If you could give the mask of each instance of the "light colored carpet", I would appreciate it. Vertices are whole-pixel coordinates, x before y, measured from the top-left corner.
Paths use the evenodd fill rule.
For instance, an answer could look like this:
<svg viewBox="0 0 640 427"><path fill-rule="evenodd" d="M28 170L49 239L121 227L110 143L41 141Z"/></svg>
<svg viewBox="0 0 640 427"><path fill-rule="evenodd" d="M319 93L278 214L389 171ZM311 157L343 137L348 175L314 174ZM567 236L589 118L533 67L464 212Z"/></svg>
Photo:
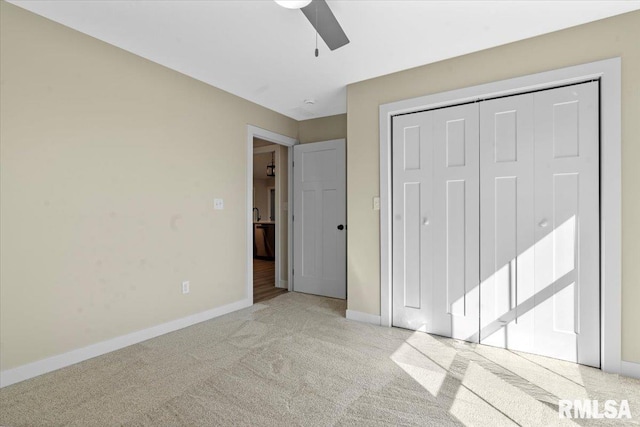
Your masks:
<svg viewBox="0 0 640 427"><path fill-rule="evenodd" d="M558 399L628 399L634 419L622 425L640 425L640 381L605 374L598 370L559 361L392 328L379 327L345 320L345 301L294 293L288 293L253 307L200 324L0 390L0 426L71 425L75 426L110 425L186 426L241 425L261 426L282 425L326 426L333 425L414 425L433 426L466 425L490 426L515 425L569 425L574 421L558 419ZM576 421L582 425L620 425L620 420Z"/></svg>

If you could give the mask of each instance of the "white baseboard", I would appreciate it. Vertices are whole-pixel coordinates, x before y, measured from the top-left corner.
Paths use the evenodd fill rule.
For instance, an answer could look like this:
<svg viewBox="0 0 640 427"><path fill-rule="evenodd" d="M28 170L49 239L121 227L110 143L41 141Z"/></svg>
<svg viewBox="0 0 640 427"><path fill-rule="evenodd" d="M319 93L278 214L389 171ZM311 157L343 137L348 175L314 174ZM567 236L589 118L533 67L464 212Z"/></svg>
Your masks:
<svg viewBox="0 0 640 427"><path fill-rule="evenodd" d="M346 318L350 320L377 325L381 325L381 316L356 311L352 310L346 310Z"/></svg>
<svg viewBox="0 0 640 427"><path fill-rule="evenodd" d="M630 362L622 360L621 362L620 371L621 375L638 379L640 379L640 363Z"/></svg>
<svg viewBox="0 0 640 427"><path fill-rule="evenodd" d="M0 372L0 388L13 384L59 369L135 344L205 321L251 306L253 303L251 298L243 300L192 315L118 337L34 362Z"/></svg>

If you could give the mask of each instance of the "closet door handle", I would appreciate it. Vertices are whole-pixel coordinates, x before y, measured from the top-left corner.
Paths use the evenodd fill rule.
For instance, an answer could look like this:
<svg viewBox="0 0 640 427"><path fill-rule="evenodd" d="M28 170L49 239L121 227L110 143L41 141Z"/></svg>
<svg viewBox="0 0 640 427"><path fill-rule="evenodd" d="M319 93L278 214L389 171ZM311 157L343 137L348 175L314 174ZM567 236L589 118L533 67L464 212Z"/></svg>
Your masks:
<svg viewBox="0 0 640 427"><path fill-rule="evenodd" d="M341 224L337 226L337 229L341 231L344 230L345 226L344 228L344 225Z"/></svg>
<svg viewBox="0 0 640 427"><path fill-rule="evenodd" d="M547 219L544 219L538 223L539 227L544 228L546 228L548 225L549 224Z"/></svg>
<svg viewBox="0 0 640 427"><path fill-rule="evenodd" d="M423 225L425 226L429 225L430 222L428 218L424 218L423 221Z"/></svg>

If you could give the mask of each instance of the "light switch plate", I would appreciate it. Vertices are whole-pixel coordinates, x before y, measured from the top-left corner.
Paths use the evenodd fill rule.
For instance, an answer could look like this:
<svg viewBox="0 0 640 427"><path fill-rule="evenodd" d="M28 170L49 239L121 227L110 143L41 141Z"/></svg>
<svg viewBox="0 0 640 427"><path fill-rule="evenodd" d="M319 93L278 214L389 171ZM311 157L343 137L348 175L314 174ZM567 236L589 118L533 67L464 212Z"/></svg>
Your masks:
<svg viewBox="0 0 640 427"><path fill-rule="evenodd" d="M380 197L374 197L373 200L373 210L379 211L380 209Z"/></svg>
<svg viewBox="0 0 640 427"><path fill-rule="evenodd" d="M223 199L219 199L217 198L215 199L214 200L214 209L217 210L223 210L224 208L224 204Z"/></svg>

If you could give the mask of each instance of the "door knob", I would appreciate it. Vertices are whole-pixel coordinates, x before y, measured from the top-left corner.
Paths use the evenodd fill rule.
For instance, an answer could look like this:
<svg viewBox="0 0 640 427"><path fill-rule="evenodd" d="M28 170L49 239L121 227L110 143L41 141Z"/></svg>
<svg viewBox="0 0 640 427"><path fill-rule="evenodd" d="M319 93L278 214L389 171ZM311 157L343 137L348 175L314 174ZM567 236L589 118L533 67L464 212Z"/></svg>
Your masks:
<svg viewBox="0 0 640 427"><path fill-rule="evenodd" d="M539 227L544 228L548 226L548 222L547 219L543 219L543 220L539 222Z"/></svg>
<svg viewBox="0 0 640 427"><path fill-rule="evenodd" d="M337 226L338 231L339 230L343 230L345 228L344 225L341 224Z"/></svg>

